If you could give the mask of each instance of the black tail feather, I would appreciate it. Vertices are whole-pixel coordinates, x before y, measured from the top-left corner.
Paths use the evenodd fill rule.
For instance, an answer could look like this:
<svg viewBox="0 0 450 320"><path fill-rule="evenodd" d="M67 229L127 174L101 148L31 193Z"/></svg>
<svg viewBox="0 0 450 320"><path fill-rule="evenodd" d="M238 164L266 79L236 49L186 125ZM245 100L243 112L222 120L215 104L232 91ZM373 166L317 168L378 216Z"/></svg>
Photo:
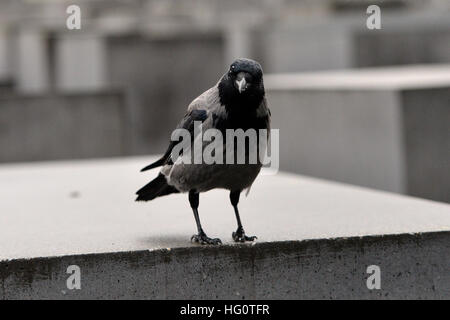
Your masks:
<svg viewBox="0 0 450 320"><path fill-rule="evenodd" d="M167 195L173 193L177 193L179 192L175 187L168 185L165 176L160 173L156 178L140 189L136 193L138 196L135 201L149 201L161 196Z"/></svg>
<svg viewBox="0 0 450 320"><path fill-rule="evenodd" d="M149 170L160 166L163 165L166 159L164 157L151 164L147 166L140 170L141 172Z"/></svg>
<svg viewBox="0 0 450 320"><path fill-rule="evenodd" d="M162 166L167 163L167 162L170 158L170 156L172 149L174 145L174 142L171 142L168 148L162 157L153 163L147 166L140 170L141 172L149 170L157 167Z"/></svg>

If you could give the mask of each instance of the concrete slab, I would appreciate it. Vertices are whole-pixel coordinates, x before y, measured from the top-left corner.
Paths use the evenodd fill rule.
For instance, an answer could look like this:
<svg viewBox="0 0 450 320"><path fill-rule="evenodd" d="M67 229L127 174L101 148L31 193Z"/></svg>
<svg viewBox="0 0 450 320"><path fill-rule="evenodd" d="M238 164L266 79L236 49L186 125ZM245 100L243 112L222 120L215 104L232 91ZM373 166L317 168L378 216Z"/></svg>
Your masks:
<svg viewBox="0 0 450 320"><path fill-rule="evenodd" d="M235 219L225 191L217 190L201 195L200 214L204 228L209 235L222 238L224 245L217 247L201 247L188 242L196 227L185 195L175 195L147 203L134 203L134 191L155 175L154 171L144 174L137 172L154 157L137 157L128 159L92 160L12 165L1 165L0 173L0 298L86 298L90 299L119 298L328 298L363 297L367 298L450 297L449 257L450 235L450 205L284 173L258 177L249 196L241 200L242 219L248 233L260 236L255 245L231 245L231 233L235 228ZM381 265L383 278L382 290L369 291L366 286L367 265ZM67 290L68 265L77 265L81 268L82 290Z"/></svg>
<svg viewBox="0 0 450 320"><path fill-rule="evenodd" d="M449 102L450 96L450 65L397 67L309 73L266 75L265 82L269 102L273 116L273 128L280 128L280 163L281 169L303 174L441 201L450 202L450 148L450 138L448 127L450 116Z"/></svg>
<svg viewBox="0 0 450 320"><path fill-rule="evenodd" d="M182 247L190 247L189 239L196 229L192 213L186 195L174 195L146 203L134 203L134 192L140 187L155 176L155 171L145 174L139 172L140 168L151 162L154 157L138 157L126 159L90 161L51 162L39 164L2 165L0 169L0 248L0 259L32 258L37 257ZM255 183L248 197L243 197L240 205L244 225L249 233L256 234L261 242L314 239L438 231L450 231L450 205L412 198L285 173L280 173L274 176L261 176ZM235 228L234 212L229 204L228 193L222 190L215 190L201 195L200 214L205 231L211 236L220 237L227 244L231 243L231 233Z"/></svg>

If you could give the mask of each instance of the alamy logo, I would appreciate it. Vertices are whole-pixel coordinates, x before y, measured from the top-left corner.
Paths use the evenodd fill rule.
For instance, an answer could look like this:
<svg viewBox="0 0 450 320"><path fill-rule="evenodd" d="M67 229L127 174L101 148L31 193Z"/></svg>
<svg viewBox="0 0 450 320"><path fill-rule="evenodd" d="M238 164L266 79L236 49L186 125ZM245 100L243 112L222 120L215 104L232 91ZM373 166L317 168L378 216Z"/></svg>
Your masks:
<svg viewBox="0 0 450 320"><path fill-rule="evenodd" d="M381 29L381 10L379 6L375 5L370 5L367 9L366 13L371 15L367 18L366 24L367 28L371 30L377 29Z"/></svg>
<svg viewBox="0 0 450 320"><path fill-rule="evenodd" d="M368 289L370 290L377 289L377 290L381 289L381 271L379 266L375 265L371 265L367 267L366 273L371 275L367 278L366 284Z"/></svg>
<svg viewBox="0 0 450 320"><path fill-rule="evenodd" d="M66 21L66 25L69 30L75 30L73 29L80 30L81 28L81 10L79 6L77 5L71 5L67 7L66 12L69 15Z"/></svg>
<svg viewBox="0 0 450 320"><path fill-rule="evenodd" d="M66 285L69 290L73 290L75 289L80 290L81 288L81 271L79 266L75 265L71 265L67 267L66 273L70 275L66 281Z"/></svg>
<svg viewBox="0 0 450 320"><path fill-rule="evenodd" d="M186 164L261 164L263 168L262 174L273 174L277 172L279 167L279 129L273 129L269 130L265 129L256 130L251 128L245 131L242 129L226 129L225 132L214 128L209 128L203 132L203 126L201 121L194 121L194 127L193 138L191 132L186 129L180 128L173 131L171 136L171 140L178 143L173 148L171 154L171 159L177 164L181 163Z"/></svg>

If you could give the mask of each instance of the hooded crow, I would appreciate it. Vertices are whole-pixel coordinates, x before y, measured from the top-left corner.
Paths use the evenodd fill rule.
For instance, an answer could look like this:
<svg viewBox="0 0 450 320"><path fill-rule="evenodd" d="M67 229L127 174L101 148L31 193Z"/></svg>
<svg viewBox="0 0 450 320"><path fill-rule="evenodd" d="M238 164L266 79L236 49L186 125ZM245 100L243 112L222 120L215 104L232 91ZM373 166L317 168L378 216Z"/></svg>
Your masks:
<svg viewBox="0 0 450 320"><path fill-rule="evenodd" d="M258 156L256 162L249 162L251 142L246 139L244 146L245 162L229 161L210 163L200 163L182 161L182 154L176 155L173 151L180 141L171 141L165 153L160 159L141 170L143 171L162 166L159 175L153 180L136 192L137 196L136 201L149 201L158 197L174 193L187 192L198 230L198 234L192 236L191 241L203 244L220 244L221 240L217 238L208 238L202 228L198 214L199 198L199 193L218 188L230 190L230 200L234 210L237 222L237 230L231 234L235 242L254 241L256 237L246 235L239 216L238 205L240 194L244 190L250 188L260 171L261 167L259 135L256 148ZM190 104L184 117L177 128L187 130L191 135L190 147L202 134L196 133L195 126L201 123L202 132L208 129L217 129L225 136L229 129L247 132L250 128L256 130L265 129L267 133L263 138L267 144L270 125L270 111L267 105L263 81L263 72L259 63L250 59L241 58L234 61L216 85L199 96ZM238 152L235 142L235 137L219 140L224 154L229 147Z"/></svg>

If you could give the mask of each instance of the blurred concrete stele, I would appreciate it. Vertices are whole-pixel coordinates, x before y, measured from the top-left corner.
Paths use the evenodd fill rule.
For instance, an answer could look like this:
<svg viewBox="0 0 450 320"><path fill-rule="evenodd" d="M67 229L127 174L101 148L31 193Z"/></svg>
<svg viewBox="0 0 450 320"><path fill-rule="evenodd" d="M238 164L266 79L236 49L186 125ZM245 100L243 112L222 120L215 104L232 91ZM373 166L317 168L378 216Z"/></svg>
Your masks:
<svg viewBox="0 0 450 320"><path fill-rule="evenodd" d="M450 21L447 13L434 12L426 13L402 13L387 13L382 15L382 30L368 30L365 26L367 16L362 14L357 15L335 16L292 23L288 23L265 26L254 32L253 39L257 39L254 52L260 51L259 55L266 71L273 72L288 72L354 68L410 64L441 63L450 63Z"/></svg>
<svg viewBox="0 0 450 320"><path fill-rule="evenodd" d="M127 154L127 117L122 93L105 91L88 94L70 94L20 95L10 94L0 97L0 162L28 161L118 156Z"/></svg>
<svg viewBox="0 0 450 320"><path fill-rule="evenodd" d="M266 76L266 83L268 99L273 109L273 126L280 129L280 165L281 169L303 174L442 201L450 202L450 134L449 130L450 116L450 65L438 66L404 67L295 74L283 74Z"/></svg>

